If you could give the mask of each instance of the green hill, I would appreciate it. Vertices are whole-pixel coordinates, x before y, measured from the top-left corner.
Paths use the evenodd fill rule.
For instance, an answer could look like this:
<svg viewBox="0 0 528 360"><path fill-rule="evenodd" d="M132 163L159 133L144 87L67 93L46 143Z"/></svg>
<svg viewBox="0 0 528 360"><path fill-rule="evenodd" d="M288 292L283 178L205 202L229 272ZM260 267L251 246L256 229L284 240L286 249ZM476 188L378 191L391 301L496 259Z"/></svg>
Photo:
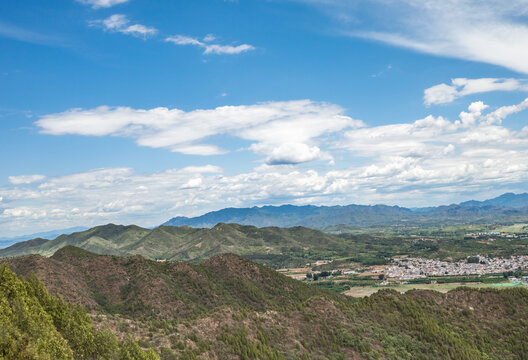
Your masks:
<svg viewBox="0 0 528 360"><path fill-rule="evenodd" d="M81 307L71 305L58 298L52 297L35 276L29 276L27 280L20 279L4 264L0 264L0 359L12 360L25 359L120 359L156 360L160 358L152 351L146 352L141 349L134 340L130 339L119 344L116 336L109 330L97 330L92 324L90 318Z"/></svg>
<svg viewBox="0 0 528 360"><path fill-rule="evenodd" d="M109 313L143 317L180 318L199 315L224 306L248 309L255 311L278 308L304 301L314 295L324 295L345 299L345 297L328 293L282 275L271 269L231 254L217 255L198 265L182 262L157 262L137 256L127 258L112 256L99 255L71 246L66 246L49 258L35 255L6 259L7 264L18 274L25 276L34 273L41 279L52 293L60 295L69 302L82 304L90 309L102 309Z"/></svg>
<svg viewBox="0 0 528 360"><path fill-rule="evenodd" d="M187 227L175 227L163 226L153 229L145 229L134 225L126 226L109 224L69 235L62 235L51 241L37 239L19 243L0 251L0 257L11 257L32 254L50 256L63 247L69 245L75 246L96 253L101 254L125 256L138 255L151 259L165 259L171 261L192 261L197 262L215 255L225 253L233 253L271 265L280 266L305 263L306 259L298 254L307 252L311 259L324 258L328 256L347 253L350 249L346 240L326 234L319 231L301 227L287 228L259 228L234 224L219 224L212 228L198 229Z"/></svg>
<svg viewBox="0 0 528 360"><path fill-rule="evenodd" d="M99 255L68 245L49 258L34 255L3 260L18 274L36 273L52 293L62 294L67 302L80 302L90 309L95 327L81 309L49 295L33 275L26 281L16 278L4 264L0 266L0 359L67 359L74 358L141 359L148 355L138 346L155 348L163 360L184 359L253 359L257 360L298 359L443 359L477 360L484 359L526 359L528 324L528 289L482 290L460 288L444 294L428 291L412 291L402 294L387 289L362 299L352 299L329 293L293 280L265 267L231 254L216 256L197 265L185 263L160 263L137 256L126 258ZM120 349L111 333L94 328L111 328L121 342ZM31 351L27 357L22 351Z"/></svg>

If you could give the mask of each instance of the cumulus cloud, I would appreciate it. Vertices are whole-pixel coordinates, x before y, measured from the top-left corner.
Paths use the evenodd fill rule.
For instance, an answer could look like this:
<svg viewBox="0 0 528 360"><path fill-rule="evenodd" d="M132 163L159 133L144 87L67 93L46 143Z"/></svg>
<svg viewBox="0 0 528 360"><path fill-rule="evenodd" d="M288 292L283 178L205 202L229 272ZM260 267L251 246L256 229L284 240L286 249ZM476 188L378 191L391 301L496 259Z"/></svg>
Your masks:
<svg viewBox="0 0 528 360"><path fill-rule="evenodd" d="M411 123L388 125L351 130L345 134L345 142L341 144L355 154L370 160L371 164L364 168L359 177L371 179L373 186L378 190L401 192L408 188L421 189L432 193L436 190L444 189L449 192L470 191L478 189L508 186L512 184L520 185L528 175L528 162L528 140L525 136L527 128L517 131L503 127L498 119L528 107L528 100L520 104L505 107L486 113L488 106L481 102L472 103L466 111L461 112L459 120L451 121L442 117L429 116Z"/></svg>
<svg viewBox="0 0 528 360"><path fill-rule="evenodd" d="M425 105L442 104L449 103L461 97L473 94L496 91L528 91L528 81L519 79L489 78L474 79L460 78L456 78L452 80L450 85L443 83L429 88L424 91L424 101Z"/></svg>
<svg viewBox="0 0 528 360"><path fill-rule="evenodd" d="M317 146L310 146L304 143L289 142L280 144L278 143L264 143L251 144L250 149L257 153L268 155L265 161L267 165L291 165L304 163L319 160L328 160L333 165L333 157L327 152L323 151Z"/></svg>
<svg viewBox="0 0 528 360"><path fill-rule="evenodd" d="M120 4L128 2L130 0L76 0L76 1L90 6L95 9L102 8L107 8Z"/></svg>
<svg viewBox="0 0 528 360"><path fill-rule="evenodd" d="M177 45L191 45L203 48L203 54L237 54L248 51L255 50L254 46L246 44L236 45L223 45L211 43L212 41L216 40L215 36L211 34L208 34L201 40L192 37L181 35L176 35L168 37L164 40L167 42L170 42Z"/></svg>
<svg viewBox="0 0 528 360"><path fill-rule="evenodd" d="M528 138L524 138L524 130L514 131L500 125L507 116L521 111L528 108L528 98L519 104L500 107L493 111L485 113L489 106L480 101L473 103L468 107L468 111L462 111L459 115L459 119L452 121L440 116L436 117L431 115L411 123L395 124L350 130L345 133L345 140L340 145L361 156L382 159L385 155L411 159L424 159L428 161L436 161L440 159L449 159L455 163L459 163L451 155L462 154L468 144L486 149L499 149L528 150Z"/></svg>
<svg viewBox="0 0 528 360"><path fill-rule="evenodd" d="M131 35L136 37L145 38L155 35L157 33L157 29L143 25L139 24L134 24L130 25L130 21L125 15L121 14L115 14L103 20L96 20L89 23L93 26L98 26L102 27L105 31L119 32L124 34Z"/></svg>
<svg viewBox="0 0 528 360"><path fill-rule="evenodd" d="M482 117L482 111L488 108L489 106L480 101L471 104L468 108L469 112L462 111L459 116L460 118L459 125L460 123L466 126L472 126L476 124L477 120Z"/></svg>
<svg viewBox="0 0 528 360"><path fill-rule="evenodd" d="M335 134L345 129L364 126L362 122L343 115L344 110L336 105L305 100L282 102L269 102L246 106L224 106L207 110L196 110L187 112L178 109L158 108L147 110L124 107L113 107L103 106L90 110L72 109L62 113L52 114L43 117L36 122L42 133L56 135L73 134L91 136L117 136L133 138L139 145L157 148L165 148L175 152L196 155L208 155L221 154L229 151L219 148L215 143L206 143L213 135L228 135L252 142L250 149L256 153L266 156L269 164L298 163L321 159L330 161L330 156L319 149L318 144L325 140L320 137L330 134Z"/></svg>
<svg viewBox="0 0 528 360"><path fill-rule="evenodd" d="M318 5L324 12L329 12L342 22L342 32L350 36L367 38L425 53L487 63L501 66L522 73L528 73L528 36L528 26L524 20L527 14L526 0L490 0L486 1L476 0L403 0L399 1L387 0L298 0L306 3Z"/></svg>
<svg viewBox="0 0 528 360"><path fill-rule="evenodd" d="M200 186L202 183L202 178L198 178L192 178L180 187L182 189L191 189L200 187Z"/></svg>
<svg viewBox="0 0 528 360"><path fill-rule="evenodd" d="M212 127L217 129L212 134L226 133L252 142L251 150L263 155L268 162L249 170L226 174L214 165L181 168L142 174L130 168L97 169L81 173L37 179L14 177L11 184L0 188L0 230L5 234L25 233L79 225L89 226L108 222L156 225L176 215L193 216L228 206L240 207L269 204L367 204L382 203L409 206L424 206L449 203L470 198L488 198L507 191L528 191L528 126L518 129L509 128L502 124L508 115L528 108L528 99L518 104L493 108L482 102L473 102L456 120L431 115L413 122L374 126L358 123L342 114L342 109L333 105L307 101L261 104L244 107L226 107L188 112L177 110L127 110L116 117L100 118L99 110L93 109L82 122L75 117L89 110L73 110L74 116L59 114L38 121L51 121L40 125L42 129L51 133L97 134L137 137L138 131L146 131L150 136L168 127L176 132L174 124L185 120L191 133ZM336 167L318 163L317 170L304 166L291 166L315 157L332 161L329 150L336 151ZM174 146L201 146L202 136L192 140ZM203 129L192 127L203 122L207 125ZM331 139L319 140L326 134ZM306 121L309 125L304 129L301 125ZM103 113L115 111L108 107Z"/></svg>
<svg viewBox="0 0 528 360"><path fill-rule="evenodd" d="M462 122L451 122L441 117L430 117L407 124L397 124L349 130L341 147L348 149L350 157L357 159L363 157L369 160L336 169L322 168L318 170L298 168L286 165L280 166L261 165L251 171L227 175L221 169L212 165L169 170L147 174L140 174L129 168L97 169L81 173L47 178L40 182L0 188L0 195L3 199L0 214L0 228L4 234L60 228L81 224L87 226L110 222L156 225L175 215L193 216L228 206L240 207L261 204L313 204L384 203L411 206L421 206L450 202L470 193L482 197L489 197L491 192L516 189L527 190L528 176L528 127L518 131L508 129L498 124L486 125L484 112L482 118L470 127L463 126Z"/></svg>

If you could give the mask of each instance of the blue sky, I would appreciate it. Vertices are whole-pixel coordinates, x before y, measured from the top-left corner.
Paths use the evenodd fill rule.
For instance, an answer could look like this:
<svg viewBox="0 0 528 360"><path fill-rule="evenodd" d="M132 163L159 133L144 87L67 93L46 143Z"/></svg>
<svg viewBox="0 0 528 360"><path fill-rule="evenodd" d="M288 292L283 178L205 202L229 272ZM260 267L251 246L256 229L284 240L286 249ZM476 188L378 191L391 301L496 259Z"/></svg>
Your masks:
<svg viewBox="0 0 528 360"><path fill-rule="evenodd" d="M528 1L419 0L327 0L221 1L72 0L50 1L8 0L0 2L0 149L3 155L0 170L0 235L8 236L80 225L89 226L110 222L152 226L177 215L192 216L220 208L275 204L396 204L404 206L426 206L493 197L507 191L528 191L528 130L525 110L528 106Z"/></svg>

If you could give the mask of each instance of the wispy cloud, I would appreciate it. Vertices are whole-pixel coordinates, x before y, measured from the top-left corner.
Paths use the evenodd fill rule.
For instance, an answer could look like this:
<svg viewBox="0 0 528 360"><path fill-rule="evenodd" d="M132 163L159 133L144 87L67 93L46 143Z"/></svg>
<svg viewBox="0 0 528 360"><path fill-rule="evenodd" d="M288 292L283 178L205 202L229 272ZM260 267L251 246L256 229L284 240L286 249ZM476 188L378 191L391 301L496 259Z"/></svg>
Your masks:
<svg viewBox="0 0 528 360"><path fill-rule="evenodd" d="M9 24L0 21L0 37L8 38L29 43L41 45L54 46L65 46L65 40L57 36L50 35L40 32L30 30Z"/></svg>
<svg viewBox="0 0 528 360"><path fill-rule="evenodd" d="M323 135L335 134L345 129L363 126L362 122L343 115L344 111L341 107L331 104L300 100L301 101L271 102L245 106L225 106L207 110L197 110L186 112L178 109L158 108L147 110L124 107L114 107L102 106L91 110L73 109L61 113L44 116L36 122L43 133L55 135L75 134L90 136L117 136L133 138L139 145L165 149L186 154L203 155L223 154L227 151L212 143L207 143L207 139L215 135L229 135L251 142L250 150L265 157L265 161L270 164L291 164L319 160L332 160L328 153L319 148Z"/></svg>
<svg viewBox="0 0 528 360"><path fill-rule="evenodd" d="M121 14L115 14L103 20L97 20L90 22L90 25L102 27L104 30L108 31L117 32L142 38L147 38L154 35L158 32L156 28L143 25L139 24L130 24L129 19L125 15Z"/></svg>
<svg viewBox="0 0 528 360"><path fill-rule="evenodd" d="M487 63L501 66L523 73L528 73L528 33L528 25L523 20L528 13L526 0L490 0L486 1L476 0L403 0L399 1L389 0L298 0L318 6L325 12L331 12L341 23L341 32L350 36L367 38L425 53ZM344 17L348 21L341 21Z"/></svg>
<svg viewBox="0 0 528 360"><path fill-rule="evenodd" d="M481 93L497 91L528 91L528 80L522 79L486 78L474 79L460 78L456 78L452 80L450 85L445 83L433 86L424 91L424 105L441 104L449 103L464 96Z"/></svg>
<svg viewBox="0 0 528 360"><path fill-rule="evenodd" d="M165 41L173 43L177 45L191 45L199 47L204 49L203 54L237 54L248 51L255 50L254 46L246 44L236 45L237 46L229 45L222 45L213 43L211 42L217 39L212 35L208 34L201 40L192 37L180 35L171 36L166 38Z"/></svg>
<svg viewBox="0 0 528 360"><path fill-rule="evenodd" d="M88 5L95 9L103 8L107 8L120 4L128 2L130 0L76 0L77 2Z"/></svg>

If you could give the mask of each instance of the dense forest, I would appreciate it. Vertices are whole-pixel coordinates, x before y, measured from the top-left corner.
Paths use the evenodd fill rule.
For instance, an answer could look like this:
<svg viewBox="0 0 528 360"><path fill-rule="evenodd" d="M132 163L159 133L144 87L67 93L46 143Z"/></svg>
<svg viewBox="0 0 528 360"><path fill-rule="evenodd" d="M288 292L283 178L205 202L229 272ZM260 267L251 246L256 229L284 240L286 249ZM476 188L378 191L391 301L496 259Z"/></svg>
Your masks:
<svg viewBox="0 0 528 360"><path fill-rule="evenodd" d="M182 263L160 263L136 256L129 258L97 255L75 247L67 247L50 258L35 256L11 259L0 266L0 359L161 359L165 360L188 359L481 359L527 359L528 349L528 288L513 288L500 290L459 288L443 294L432 291L415 290L402 294L392 290L384 290L365 298L354 299L290 279L270 269L235 255L219 255L197 265ZM50 295L37 276L52 290ZM9 268L13 269L24 278L17 277ZM80 300L86 300L84 308L79 305Z"/></svg>
<svg viewBox="0 0 528 360"><path fill-rule="evenodd" d="M152 350L145 351L141 349L135 340L130 337L120 342L109 328L99 330L94 327L89 316L82 307L69 304L60 298L51 296L42 283L33 275L24 280L19 278L4 264L0 264L0 359L10 360L23 359L89 359L152 360L159 359L158 355Z"/></svg>

